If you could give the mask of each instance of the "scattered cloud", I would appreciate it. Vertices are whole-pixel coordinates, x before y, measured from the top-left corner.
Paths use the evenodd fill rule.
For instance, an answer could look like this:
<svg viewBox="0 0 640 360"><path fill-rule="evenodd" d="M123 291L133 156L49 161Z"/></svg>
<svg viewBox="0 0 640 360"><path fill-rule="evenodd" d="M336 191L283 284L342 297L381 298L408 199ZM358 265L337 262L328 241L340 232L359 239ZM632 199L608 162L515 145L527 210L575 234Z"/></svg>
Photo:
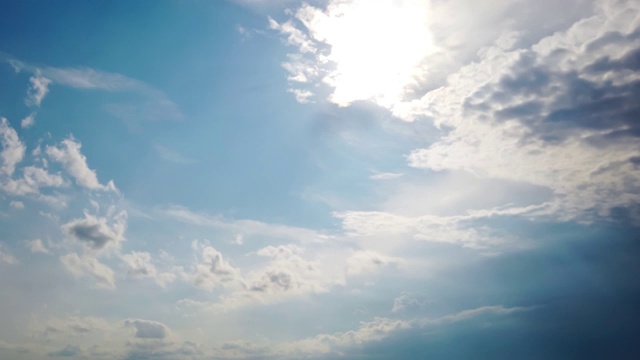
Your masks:
<svg viewBox="0 0 640 360"><path fill-rule="evenodd" d="M186 157L181 154L162 145L157 144L153 147L157 153L163 160L174 163L179 164L185 165L189 164L193 164L197 162L196 160Z"/></svg>
<svg viewBox="0 0 640 360"><path fill-rule="evenodd" d="M10 206L15 209L24 209L25 207L24 203L20 201L10 201Z"/></svg>
<svg viewBox="0 0 640 360"><path fill-rule="evenodd" d="M25 129L32 127L35 123L35 117L36 113L35 112L30 114L21 120L21 126L24 130Z"/></svg>
<svg viewBox="0 0 640 360"><path fill-rule="evenodd" d="M127 274L131 277L137 279L149 278L154 280L160 286L164 287L175 280L176 276L175 274L167 272L158 272L155 266L152 262L151 255L147 252L138 252L134 251L134 252L122 255L121 258L127 269Z"/></svg>
<svg viewBox="0 0 640 360"><path fill-rule="evenodd" d="M393 313L414 313L423 309L427 304L432 303L432 300L427 296L423 294L417 293L403 292L400 296L394 299L392 310Z"/></svg>
<svg viewBox="0 0 640 360"><path fill-rule="evenodd" d="M214 289L221 286L232 286L244 283L243 282L238 269L233 266L226 260L225 260L220 252L207 243L194 240L192 243L192 248L196 254L196 262L191 273L185 274L186 277L192 281L194 285L204 290L212 291Z"/></svg>
<svg viewBox="0 0 640 360"><path fill-rule="evenodd" d="M98 287L108 289L115 289L115 275L112 269L99 261L93 256L88 254L80 255L76 253L70 253L60 257L60 260L67 270L77 277L91 276L95 280Z"/></svg>
<svg viewBox="0 0 640 360"><path fill-rule="evenodd" d="M134 329L134 337L141 339L163 339L167 337L169 330L167 326L161 323L153 321L137 319L128 319L124 322L126 326L128 326Z"/></svg>
<svg viewBox="0 0 640 360"><path fill-rule="evenodd" d="M390 172L378 173L377 172L369 177L374 180L389 180L396 179L403 176L403 174L401 173L392 173Z"/></svg>
<svg viewBox="0 0 640 360"><path fill-rule="evenodd" d="M0 264L17 265L19 262L15 257L8 253L4 250L5 246L3 243L0 243Z"/></svg>
<svg viewBox="0 0 640 360"><path fill-rule="evenodd" d="M0 175L8 176L9 177L13 175L17 164L23 160L26 149L25 145L21 142L15 130L11 127L6 118L0 118L0 141L2 145L2 150L0 153L0 158L2 161L2 165L0 168Z"/></svg>
<svg viewBox="0 0 640 360"><path fill-rule="evenodd" d="M82 351L78 346L71 345L67 345L62 349L48 353L48 356L57 357L75 357L81 355Z"/></svg>
<svg viewBox="0 0 640 360"><path fill-rule="evenodd" d="M61 230L68 238L86 246L88 248L94 250L101 250L107 248L118 248L121 242L124 241L124 234L126 227L127 214L125 210L115 215L111 220L104 217L96 217L85 212L84 218L75 219L61 226Z"/></svg>
<svg viewBox="0 0 640 360"><path fill-rule="evenodd" d="M27 247L31 252L36 253L43 253L48 255L49 251L42 241L41 239L37 239L33 240L30 240L26 242Z"/></svg>
<svg viewBox="0 0 640 360"><path fill-rule="evenodd" d="M61 164L70 175L75 179L77 184L90 190L117 191L113 181L109 181L107 185L103 185L99 182L95 171L90 169L87 164L86 157L80 152L81 144L71 137L62 141L59 146L47 146L46 151L47 155L53 160Z"/></svg>
<svg viewBox="0 0 640 360"><path fill-rule="evenodd" d="M43 76L39 70L36 70L34 75L29 80L31 85L28 91L28 96L25 101L27 105L31 106L35 106L39 107L42 101L48 92L49 90L48 88L51 83L51 80Z"/></svg>

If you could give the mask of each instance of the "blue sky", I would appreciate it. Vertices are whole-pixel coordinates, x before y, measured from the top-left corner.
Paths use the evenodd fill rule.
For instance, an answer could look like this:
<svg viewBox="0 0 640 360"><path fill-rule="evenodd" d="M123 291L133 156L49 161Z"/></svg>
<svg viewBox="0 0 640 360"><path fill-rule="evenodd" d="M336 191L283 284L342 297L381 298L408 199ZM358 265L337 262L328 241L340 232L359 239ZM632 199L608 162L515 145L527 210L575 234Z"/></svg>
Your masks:
<svg viewBox="0 0 640 360"><path fill-rule="evenodd" d="M514 1L426 0L242 0L190 1L3 2L0 30L0 357L11 359L420 359L528 359L637 358L639 286L640 166L640 4L631 0Z"/></svg>

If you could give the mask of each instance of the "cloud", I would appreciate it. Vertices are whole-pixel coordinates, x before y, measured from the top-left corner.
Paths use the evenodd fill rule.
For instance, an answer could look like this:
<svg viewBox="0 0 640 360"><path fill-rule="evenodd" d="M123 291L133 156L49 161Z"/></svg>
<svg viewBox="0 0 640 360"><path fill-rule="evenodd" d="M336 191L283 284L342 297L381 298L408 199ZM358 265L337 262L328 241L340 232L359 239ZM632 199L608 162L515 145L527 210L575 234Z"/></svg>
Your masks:
<svg viewBox="0 0 640 360"><path fill-rule="evenodd" d="M79 277L89 276L93 278L98 286L99 287L107 289L115 289L115 276L113 270L106 265L100 262L93 256L86 254L81 256L76 253L71 253L60 257L60 260L68 271L72 273L74 276Z"/></svg>
<svg viewBox="0 0 640 360"><path fill-rule="evenodd" d="M24 203L20 201L11 201L10 204L11 207L15 209L24 209L25 207Z"/></svg>
<svg viewBox="0 0 640 360"><path fill-rule="evenodd" d="M153 147L157 153L162 159L166 161L184 165L192 164L197 162L196 160L186 157L179 153L175 151L161 145L157 144Z"/></svg>
<svg viewBox="0 0 640 360"><path fill-rule="evenodd" d="M82 90L117 92L124 92L132 94L130 102L121 102L109 104L104 108L115 116L131 124L135 124L140 121L179 120L184 118L179 106L169 99L165 93L147 83L116 73L107 72L85 67L67 67L63 68L53 67L39 67L3 55L3 60L8 62L12 67L34 73L33 79L37 79L38 89L44 89L43 98L47 87L42 85L46 81L47 86L51 83ZM43 90L39 90L33 94L39 94ZM28 103L36 104L33 100Z"/></svg>
<svg viewBox="0 0 640 360"><path fill-rule="evenodd" d="M377 172L369 177L374 180L389 180L396 179L403 176L403 174L401 173L392 173L390 172L378 173Z"/></svg>
<svg viewBox="0 0 640 360"><path fill-rule="evenodd" d="M0 243L0 264L16 265L20 262L13 256L4 251L4 247L5 247L3 243Z"/></svg>
<svg viewBox="0 0 640 360"><path fill-rule="evenodd" d="M21 120L21 126L24 130L25 129L32 127L35 123L35 113L31 113L26 117Z"/></svg>
<svg viewBox="0 0 640 360"><path fill-rule="evenodd" d="M0 142L2 145L2 150L0 153L0 158L2 162L0 169L0 175L8 176L12 176L18 163L22 161L24 157L26 149L25 145L21 142L16 132L9 124L6 118L0 118Z"/></svg>
<svg viewBox="0 0 640 360"><path fill-rule="evenodd" d="M138 279L149 278L154 280L159 285L163 287L175 280L175 275L167 272L159 273L152 262L151 255L147 252L134 252L122 255L121 259L126 266L128 275L133 278Z"/></svg>
<svg viewBox="0 0 640 360"><path fill-rule="evenodd" d="M366 250L364 251L358 251L346 259L346 273L350 276L358 276L376 272L387 266L397 265L402 261L399 259L390 257L371 251Z"/></svg>
<svg viewBox="0 0 640 360"><path fill-rule="evenodd" d="M36 240L31 240L26 242L27 247L31 252L36 253L43 253L48 255L49 251L43 243L41 239L34 239Z"/></svg>
<svg viewBox="0 0 640 360"><path fill-rule="evenodd" d="M242 284L242 279L238 270L226 261L220 252L207 243L200 242L196 240L192 242L192 247L196 254L197 260L192 272L185 276L192 281L194 285L202 289L210 291L219 286L228 286Z"/></svg>
<svg viewBox="0 0 640 360"><path fill-rule="evenodd" d="M48 356L57 357L75 357L81 355L82 351L78 346L71 345L67 345L62 349L48 353Z"/></svg>
<svg viewBox="0 0 640 360"><path fill-rule="evenodd" d="M75 179L77 184L91 190L117 191L113 181L109 181L106 186L99 183L96 173L88 167L85 156L80 151L82 145L71 137L62 141L59 147L55 146L47 146L46 151L47 155L53 160L60 163L71 176Z"/></svg>
<svg viewBox="0 0 640 360"><path fill-rule="evenodd" d="M61 230L69 239L74 240L94 250L100 250L112 247L117 248L124 239L124 234L126 227L127 212L123 211L113 217L110 222L106 217L98 217L85 213L83 218L73 220L61 226Z"/></svg>
<svg viewBox="0 0 640 360"><path fill-rule="evenodd" d="M28 96L25 101L27 105L32 106L39 106L49 90L48 88L51 83L51 80L43 76L40 71L36 71L34 75L29 80L31 85L28 91Z"/></svg>
<svg viewBox="0 0 640 360"><path fill-rule="evenodd" d="M428 304L432 302L430 298L423 294L411 293L407 292L403 292L400 296L394 299L392 310L393 313L410 313L415 312L421 310Z"/></svg>
<svg viewBox="0 0 640 360"><path fill-rule="evenodd" d="M128 319L124 322L126 326L132 327L135 330L134 335L136 338L143 339L163 339L167 337L169 330L167 326L161 323L153 321L137 319Z"/></svg>

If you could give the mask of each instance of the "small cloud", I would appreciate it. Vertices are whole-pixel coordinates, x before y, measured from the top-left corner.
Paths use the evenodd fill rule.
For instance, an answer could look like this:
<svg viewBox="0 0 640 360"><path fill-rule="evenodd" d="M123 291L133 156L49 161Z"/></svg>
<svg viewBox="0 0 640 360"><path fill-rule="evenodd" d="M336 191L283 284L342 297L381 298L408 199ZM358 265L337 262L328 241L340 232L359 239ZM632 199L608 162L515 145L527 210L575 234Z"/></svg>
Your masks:
<svg viewBox="0 0 640 360"><path fill-rule="evenodd" d="M35 123L35 114L37 113L31 113L31 114L21 120L21 127L25 129L32 127Z"/></svg>
<svg viewBox="0 0 640 360"><path fill-rule="evenodd" d="M161 323L153 321L137 319L128 319L124 321L126 326L134 328L135 330L134 337L142 339L163 339L167 337L169 330L167 326Z"/></svg>
<svg viewBox="0 0 640 360"><path fill-rule="evenodd" d="M115 276L113 270L106 265L98 261L96 258L86 254L81 256L76 253L71 253L60 257L60 260L68 271L70 271L74 276L78 277L89 276L93 277L99 287L109 289L115 289Z"/></svg>
<svg viewBox="0 0 640 360"><path fill-rule="evenodd" d="M35 74L29 79L31 84L31 86L28 91L28 96L25 102L29 106L39 106L49 90L48 87L51 82L51 80L42 76L40 70L36 70Z"/></svg>
<svg viewBox="0 0 640 360"><path fill-rule="evenodd" d="M428 304L432 302L430 298L423 294L403 292L399 297L395 298L392 310L394 313L418 311L424 308Z"/></svg>
<svg viewBox="0 0 640 360"><path fill-rule="evenodd" d="M100 184L95 171L90 169L87 164L86 158L80 151L82 145L71 136L67 139L63 140L59 147L53 146L47 146L46 151L47 155L53 160L61 164L71 176L75 178L77 184L91 190L97 190L118 192L112 180L105 185Z"/></svg>
<svg viewBox="0 0 640 360"><path fill-rule="evenodd" d="M27 247L31 252L36 253L43 253L48 254L49 252L47 248L44 245L41 239L35 239L37 240L33 240L27 241Z"/></svg>
<svg viewBox="0 0 640 360"><path fill-rule="evenodd" d="M390 172L378 173L377 172L369 177L372 179L377 180L389 180L398 178L403 176L403 174L401 173L392 173Z"/></svg>
<svg viewBox="0 0 640 360"><path fill-rule="evenodd" d="M62 232L69 238L85 245L94 250L101 250L109 246L117 247L120 242L124 240L124 233L126 226L126 218L127 214L123 211L114 218L111 224L103 217L96 217L86 213L84 219L77 219L73 220L68 223L61 226Z"/></svg>
<svg viewBox="0 0 640 360"><path fill-rule="evenodd" d="M153 147L157 153L162 159L166 161L184 165L196 163L197 161L193 159L186 157L179 153L175 151L158 144Z"/></svg>
<svg viewBox="0 0 640 360"><path fill-rule="evenodd" d="M11 207L15 209L24 209L25 207L24 203L20 201L11 201L10 204Z"/></svg>
<svg viewBox="0 0 640 360"><path fill-rule="evenodd" d="M0 264L2 263L10 265L15 265L19 263L19 261L13 256L7 253L3 250L4 246L4 244L0 243Z"/></svg>

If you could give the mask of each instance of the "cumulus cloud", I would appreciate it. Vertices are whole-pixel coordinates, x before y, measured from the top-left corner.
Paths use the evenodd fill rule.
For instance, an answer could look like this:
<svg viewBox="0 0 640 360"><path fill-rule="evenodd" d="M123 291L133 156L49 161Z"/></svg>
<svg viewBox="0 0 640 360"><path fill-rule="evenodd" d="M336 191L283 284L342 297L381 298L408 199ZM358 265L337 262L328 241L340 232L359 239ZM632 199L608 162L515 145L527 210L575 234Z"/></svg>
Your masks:
<svg viewBox="0 0 640 360"><path fill-rule="evenodd" d="M29 79L31 85L28 91L28 96L25 101L27 105L32 106L39 106L49 90L48 88L52 81L41 74L40 70L36 70L34 75Z"/></svg>
<svg viewBox="0 0 640 360"><path fill-rule="evenodd" d="M136 319L128 319L124 322L126 326L128 326L134 329L134 337L141 339L163 339L168 336L169 330L167 326L159 322L152 321L148 320Z"/></svg>
<svg viewBox="0 0 640 360"><path fill-rule="evenodd" d="M408 158L409 166L438 171L465 171L482 178L510 180L548 188L556 195L552 205L540 210L538 214L570 219L608 216L616 209L634 207L640 200L640 168L634 159L640 159L639 128L636 120L640 112L637 100L640 75L637 59L640 48L640 9L637 2L628 0L549 3L536 7L534 2L513 3L490 1L479 5L467 0L441 2L393 1L368 2L334 0L322 8L304 4L284 22L271 21L271 27L286 35L286 41L296 48L285 65L295 84L328 85L332 91L327 100L344 105L356 100L371 100L405 121L433 121L445 135L428 147L412 151ZM395 15L403 27L379 26L378 18L392 23ZM383 16L372 16L383 7L388 7ZM367 44L372 44L372 52L368 52ZM386 51L377 57L374 51ZM460 7L473 10L459 12ZM396 67L396 61L407 61Z"/></svg>
<svg viewBox="0 0 640 360"><path fill-rule="evenodd" d="M99 261L94 257L88 254L80 255L76 253L71 253L60 257L60 260L67 270L77 277L91 276L95 280L98 287L109 289L115 289L115 275L112 269Z"/></svg>
<svg viewBox="0 0 640 360"><path fill-rule="evenodd" d="M85 213L83 218L73 220L61 226L61 230L68 238L84 245L90 249L97 250L113 247L117 248L124 239L124 234L126 227L127 213L124 210L110 219L103 217L98 217Z"/></svg>
<svg viewBox="0 0 640 360"><path fill-rule="evenodd" d="M210 291L219 286L227 286L241 284L242 279L238 269L231 265L228 261L224 259L222 254L208 243L195 240L192 243L192 247L196 254L196 263L191 273L185 275L192 281L194 285L202 289Z"/></svg>
<svg viewBox="0 0 640 360"><path fill-rule="evenodd" d="M109 181L106 185L102 185L98 180L96 173L88 167L85 156L80 152L81 144L73 138L69 138L62 141L59 146L47 146L46 151L47 155L53 160L61 164L65 169L75 180L77 184L91 190L117 191L113 181Z"/></svg>
<svg viewBox="0 0 640 360"><path fill-rule="evenodd" d="M21 142L15 130L11 127L6 118L0 118L0 142L2 146L2 150L0 153L0 158L2 162L0 169L0 175L8 176L9 177L13 175L17 164L23 160L26 149L25 145Z"/></svg>
<svg viewBox="0 0 640 360"><path fill-rule="evenodd" d="M24 130L25 129L32 127L35 123L35 113L31 113L31 114L27 116L21 120L21 126Z"/></svg>
<svg viewBox="0 0 640 360"><path fill-rule="evenodd" d="M137 252L133 252L128 254L124 254L121 258L127 269L127 272L130 277L138 279L149 278L154 280L159 285L163 287L174 281L176 276L174 274L167 272L159 273L152 262L151 255L147 252Z"/></svg>

